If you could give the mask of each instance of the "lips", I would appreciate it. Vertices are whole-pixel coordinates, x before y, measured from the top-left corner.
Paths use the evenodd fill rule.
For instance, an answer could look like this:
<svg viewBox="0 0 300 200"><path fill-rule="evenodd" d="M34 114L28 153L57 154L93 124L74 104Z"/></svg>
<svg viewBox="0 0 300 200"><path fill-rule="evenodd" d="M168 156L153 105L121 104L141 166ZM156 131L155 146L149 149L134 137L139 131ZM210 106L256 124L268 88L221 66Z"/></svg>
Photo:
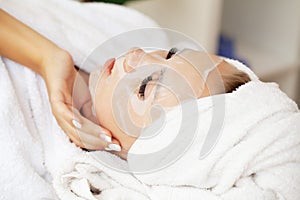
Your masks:
<svg viewBox="0 0 300 200"><path fill-rule="evenodd" d="M103 66L108 76L109 75L110 75L114 66L115 60L115 58L110 58L112 59L107 60Z"/></svg>

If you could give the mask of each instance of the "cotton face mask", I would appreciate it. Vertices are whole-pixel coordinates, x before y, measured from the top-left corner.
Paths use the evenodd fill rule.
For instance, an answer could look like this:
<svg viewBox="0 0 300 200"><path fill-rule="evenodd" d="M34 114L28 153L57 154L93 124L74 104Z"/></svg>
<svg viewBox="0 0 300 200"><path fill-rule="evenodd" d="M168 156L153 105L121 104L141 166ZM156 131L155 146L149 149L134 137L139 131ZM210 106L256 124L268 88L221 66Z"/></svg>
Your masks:
<svg viewBox="0 0 300 200"><path fill-rule="evenodd" d="M113 88L111 102L114 119L122 131L129 135L136 137L140 135L141 131L150 124L173 107L187 101L192 101L198 98L204 87L205 80L209 72L216 66L212 60L204 53L188 49L180 52L169 58L162 57L161 53L151 52L147 52L140 49L127 53L127 55L116 59L112 73L107 79L107 87L116 84ZM91 73L90 87L93 98L94 96L95 86L97 86L97 79L101 78L101 70ZM107 103L101 102L96 99L97 103ZM129 67L131 70L124 69Z"/></svg>

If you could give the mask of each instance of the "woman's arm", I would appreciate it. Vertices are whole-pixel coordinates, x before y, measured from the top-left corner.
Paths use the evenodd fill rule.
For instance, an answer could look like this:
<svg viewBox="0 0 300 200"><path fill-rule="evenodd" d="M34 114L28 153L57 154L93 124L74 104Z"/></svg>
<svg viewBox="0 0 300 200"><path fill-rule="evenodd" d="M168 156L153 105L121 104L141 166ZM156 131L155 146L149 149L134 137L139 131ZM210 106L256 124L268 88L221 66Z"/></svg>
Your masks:
<svg viewBox="0 0 300 200"><path fill-rule="evenodd" d="M0 51L2 55L23 65L28 67L39 74L43 77L45 77L45 63L48 57L54 54L62 59L66 59L65 62L70 62L72 58L71 58L69 54L44 37L13 17L8 14L4 10L0 9ZM75 70L72 72L75 73Z"/></svg>
<svg viewBox="0 0 300 200"><path fill-rule="evenodd" d="M56 45L52 42L18 20L8 14L4 10L0 9L0 54L31 69L41 75L45 81L48 92L49 99L51 104L52 111L58 123L71 140L78 146L88 149L101 150L108 146L110 139L106 138L111 137L111 133L88 120L81 115L78 110L81 110L83 106L86 107L86 102L74 99L72 95L74 85L77 75L71 55L67 52ZM72 106L75 101L76 109ZM83 94L89 94L87 91ZM86 99L89 97L85 97L82 99ZM103 140L103 138L108 140Z"/></svg>

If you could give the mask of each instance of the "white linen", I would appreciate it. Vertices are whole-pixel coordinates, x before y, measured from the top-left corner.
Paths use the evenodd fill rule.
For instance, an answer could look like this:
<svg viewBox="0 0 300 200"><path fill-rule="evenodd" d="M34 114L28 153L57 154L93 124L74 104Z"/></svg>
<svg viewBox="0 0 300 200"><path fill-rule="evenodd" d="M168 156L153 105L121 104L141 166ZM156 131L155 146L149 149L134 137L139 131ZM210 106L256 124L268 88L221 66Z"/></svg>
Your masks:
<svg viewBox="0 0 300 200"><path fill-rule="evenodd" d="M203 143L209 123L205 123L211 116L212 107L210 97L198 100L198 106L202 112L199 119L208 126L199 127L199 132L192 146L181 159L165 169L145 175L118 172L97 161L93 155L97 155L125 169L135 166L130 157L128 163L111 154L103 152L84 152L68 141L67 137L57 125L51 113L44 84L40 77L29 70L3 57L0 63L0 88L1 92L0 105L0 140L1 152L0 199L117 199L206 199L210 200L257 199L282 199L295 200L300 198L300 160L299 111L295 103L279 90L276 84L263 83L255 79L231 94L224 95L226 112L222 134L210 155L199 161L199 144ZM91 4L81 5L77 2L52 0L46 1L10 1L1 1L0 6L71 52L76 64L80 65L91 51L109 37L120 32L147 25L155 25L152 21L136 12L120 7L107 4ZM142 153L139 139L134 145L130 152ZM142 148L152 150L151 144L147 144ZM105 21L104 15L110 19ZM112 27L111 21L116 22ZM90 191L93 186L94 194Z"/></svg>
<svg viewBox="0 0 300 200"><path fill-rule="evenodd" d="M232 93L224 95L226 113L221 135L215 146L208 156L199 160L199 154L209 126L215 104L212 104L211 97L199 99L197 103L200 112L199 123L195 139L184 155L169 166L150 173L121 173L107 167L91 157L79 158L71 165L61 171L61 179L56 181L55 186L60 188L66 199L73 197L71 192L65 192L71 190L78 195L87 199L172 199L176 200L187 199L228 200L240 199L244 200L262 199L279 200L283 199L296 200L300 198L300 122L300 114L296 104L280 91L276 83L263 83L256 79L242 86ZM137 160L131 154L143 154L158 150L175 136L171 134L176 132L176 124L180 124L176 109L167 114L168 122L164 127L163 136L159 135L152 140L137 140L133 145L128 158L128 163L98 152L102 159L112 159L111 166L121 165L124 170L132 170L141 164L154 166L161 163L161 158L149 160ZM102 192L98 195L91 196L90 185ZM189 117L194 117L192 112ZM165 158L170 154L166 153Z"/></svg>
<svg viewBox="0 0 300 200"><path fill-rule="evenodd" d="M158 25L152 20L146 16L132 9L126 8L127 7L106 3L81 3L76 1L68 0L24 0L20 1L16 0L0 0L0 7L41 34L57 44L57 45L71 53L73 57L75 64L81 67L85 60L95 48L102 44L106 40L121 33L140 28L153 27L158 27Z"/></svg>
<svg viewBox="0 0 300 200"><path fill-rule="evenodd" d="M45 86L41 78L30 70L5 58L0 57L0 144L1 148L0 171L0 200L27 199L57 199L58 190L53 190L53 180L60 180L58 171L70 165L72 158L79 159L86 154L69 141L67 137L59 127L51 113ZM70 52L76 65L80 66L91 52L103 42L113 36L133 29L145 27L157 27L157 24L147 17L136 11L117 5L101 3L81 3L74 1L49 0L45 1L35 0L1 0L0 7L54 42L59 46Z"/></svg>
<svg viewBox="0 0 300 200"><path fill-rule="evenodd" d="M300 113L296 104L280 91L276 83L264 83L256 80L239 87L237 91L225 95L225 116L220 137L216 144L208 156L200 159L202 145L207 135L213 115L213 107L217 106L209 97L198 100L198 107L200 115L197 133L191 146L186 150L182 156L171 165L154 172L141 174L136 172L135 177L146 185L161 185L171 190L169 199L182 199L179 192L183 190L190 199L201 198L200 192L212 196L203 199L296 199L300 199ZM164 148L162 141L168 141L171 134L177 133L176 126L182 122L177 117L170 117L162 132L165 138L159 136L153 137L149 140L137 140L132 146L128 159L129 168L137 170L142 165L147 166L152 165L154 170L171 152L167 152L163 157L154 157L148 160L130 155L137 154L148 154ZM191 113L190 117L194 117L196 113ZM184 189L189 188L189 193ZM189 129L188 125L185 130Z"/></svg>

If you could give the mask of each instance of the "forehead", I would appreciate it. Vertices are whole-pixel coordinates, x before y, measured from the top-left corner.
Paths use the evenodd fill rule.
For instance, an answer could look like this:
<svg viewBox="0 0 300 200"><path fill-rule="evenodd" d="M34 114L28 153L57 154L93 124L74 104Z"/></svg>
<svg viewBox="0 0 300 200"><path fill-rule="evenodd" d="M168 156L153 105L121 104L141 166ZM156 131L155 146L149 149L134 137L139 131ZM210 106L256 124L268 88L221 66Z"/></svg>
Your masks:
<svg viewBox="0 0 300 200"><path fill-rule="evenodd" d="M201 77L201 79L205 80L209 72L216 67L218 63L222 60L220 57L210 54L206 52L197 51L189 49L185 49L185 50L180 51L173 55L171 59L167 60L167 63L170 68L172 68L183 75L183 76L187 76L190 78L197 78Z"/></svg>
<svg viewBox="0 0 300 200"><path fill-rule="evenodd" d="M221 57L202 51L198 51L190 49L186 49L179 51L174 55L173 55L171 59L167 60L168 63L171 64L171 68L172 66L183 65L187 65L187 64L191 65L200 72L213 68L215 65L221 61ZM159 56L165 58L167 57L168 51L164 50L158 50L156 51L150 52L149 54L153 56Z"/></svg>
<svg viewBox="0 0 300 200"><path fill-rule="evenodd" d="M215 55L210 54L206 52L201 51L197 51L188 49L182 51L177 54L176 55L177 58L183 60L191 65L198 71L202 73L206 71L206 70L210 70L215 67L215 65L221 61L221 58Z"/></svg>

